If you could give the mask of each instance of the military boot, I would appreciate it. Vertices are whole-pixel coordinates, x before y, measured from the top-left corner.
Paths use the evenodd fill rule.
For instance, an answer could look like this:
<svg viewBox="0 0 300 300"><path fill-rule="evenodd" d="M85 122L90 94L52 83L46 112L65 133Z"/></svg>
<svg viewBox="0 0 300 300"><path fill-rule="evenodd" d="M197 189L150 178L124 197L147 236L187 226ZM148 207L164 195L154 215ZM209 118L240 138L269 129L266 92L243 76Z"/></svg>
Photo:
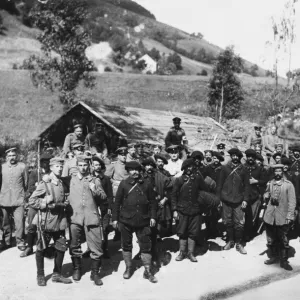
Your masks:
<svg viewBox="0 0 300 300"><path fill-rule="evenodd" d="M26 257L32 254L33 254L33 248L29 247L27 247L20 255L21 258Z"/></svg>
<svg viewBox="0 0 300 300"><path fill-rule="evenodd" d="M274 264L278 262L278 259L276 249L274 246L268 246L269 251L269 255L270 255L269 259L265 260L263 264L270 265Z"/></svg>
<svg viewBox="0 0 300 300"><path fill-rule="evenodd" d="M180 250L179 255L174 259L177 261L181 261L186 258L186 252L187 244L187 240L180 239L179 242L179 252Z"/></svg>
<svg viewBox="0 0 300 300"><path fill-rule="evenodd" d="M80 281L81 279L82 274L81 273L82 265L81 258L79 257L72 257L73 267L73 272L72 277L75 282Z"/></svg>
<svg viewBox="0 0 300 300"><path fill-rule="evenodd" d="M247 252L243 246L239 241L236 245L236 250L240 253L244 255L248 253Z"/></svg>
<svg viewBox="0 0 300 300"><path fill-rule="evenodd" d="M130 279L132 275L133 271L132 266L132 252L124 251L123 252L123 256L126 267L126 269L123 275L123 278L126 279Z"/></svg>
<svg viewBox="0 0 300 300"><path fill-rule="evenodd" d="M145 270L143 276L143 278L147 279L152 283L156 283L157 281L156 277L153 274L151 270L151 255L147 253L143 253L142 252L141 257Z"/></svg>
<svg viewBox="0 0 300 300"><path fill-rule="evenodd" d="M197 260L195 256L194 257L195 245L195 241L189 238L188 241L188 251L187 258L189 258L191 262L197 262Z"/></svg>
<svg viewBox="0 0 300 300"><path fill-rule="evenodd" d="M42 251L36 251L36 256L37 274L37 282L38 286L46 286L46 281L44 273L44 256Z"/></svg>
<svg viewBox="0 0 300 300"><path fill-rule="evenodd" d="M91 269L91 273L90 277L91 281L94 281L95 285L99 286L103 285L103 283L100 277L100 273L99 275L101 264L101 260L94 260L92 259Z"/></svg>
<svg viewBox="0 0 300 300"><path fill-rule="evenodd" d="M52 278L52 282L59 283L67 284L71 284L72 282L72 280L64 277L61 274L57 273L53 273Z"/></svg>
<svg viewBox="0 0 300 300"><path fill-rule="evenodd" d="M293 269L289 263L288 260L288 249L281 249L280 254L280 267L288 271L292 271Z"/></svg>
<svg viewBox="0 0 300 300"><path fill-rule="evenodd" d="M223 248L223 250L227 251L228 250L229 250L234 247L235 243L235 242L231 240L230 242L229 240Z"/></svg>
<svg viewBox="0 0 300 300"><path fill-rule="evenodd" d="M82 255L83 258L89 258L91 253L91 249L90 251L89 246L84 253Z"/></svg>

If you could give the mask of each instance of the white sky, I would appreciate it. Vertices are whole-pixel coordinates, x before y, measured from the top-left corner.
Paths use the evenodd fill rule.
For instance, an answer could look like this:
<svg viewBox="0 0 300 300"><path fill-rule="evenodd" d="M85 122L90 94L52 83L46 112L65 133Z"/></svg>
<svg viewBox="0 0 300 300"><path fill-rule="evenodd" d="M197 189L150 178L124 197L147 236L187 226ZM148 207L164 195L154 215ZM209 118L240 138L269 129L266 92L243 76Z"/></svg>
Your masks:
<svg viewBox="0 0 300 300"><path fill-rule="evenodd" d="M283 12L285 4L287 0L134 0L149 10L155 15L157 20L181 29L189 33L196 32L201 32L206 40L223 48L229 45L234 45L236 50L242 57L267 69L272 69L273 63L273 51L265 45L267 41L272 41L273 35L271 17L278 18ZM300 26L300 2L296 2L296 41L293 47L292 65L292 69L300 68ZM281 55L281 59L279 63L279 68L280 74L284 76L288 70L288 60L286 55Z"/></svg>

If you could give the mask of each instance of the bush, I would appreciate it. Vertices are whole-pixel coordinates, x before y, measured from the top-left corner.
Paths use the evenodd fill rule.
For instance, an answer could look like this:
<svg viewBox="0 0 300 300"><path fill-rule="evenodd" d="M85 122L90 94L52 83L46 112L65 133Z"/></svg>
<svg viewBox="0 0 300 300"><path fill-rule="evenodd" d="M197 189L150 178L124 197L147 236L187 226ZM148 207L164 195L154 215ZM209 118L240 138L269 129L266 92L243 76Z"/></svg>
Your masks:
<svg viewBox="0 0 300 300"><path fill-rule="evenodd" d="M118 2L118 6L119 6L125 9L133 12L138 14L155 20L156 19L154 15L149 11L142 6L137 3L133 1L125 0L123 0ZM115 1L112 3L115 4Z"/></svg>
<svg viewBox="0 0 300 300"><path fill-rule="evenodd" d="M135 27L139 25L139 23L136 17L134 16L127 15L124 19L125 22L127 26L134 28Z"/></svg>
<svg viewBox="0 0 300 300"><path fill-rule="evenodd" d="M110 67L106 66L104 69L104 72L112 72L112 69Z"/></svg>
<svg viewBox="0 0 300 300"><path fill-rule="evenodd" d="M208 74L207 70L203 69L200 74L202 76L207 76Z"/></svg>
<svg viewBox="0 0 300 300"><path fill-rule="evenodd" d="M182 62L181 58L178 54L174 52L174 53L169 55L167 60L168 64L173 63L174 63L174 66L175 64L177 70L182 70Z"/></svg>

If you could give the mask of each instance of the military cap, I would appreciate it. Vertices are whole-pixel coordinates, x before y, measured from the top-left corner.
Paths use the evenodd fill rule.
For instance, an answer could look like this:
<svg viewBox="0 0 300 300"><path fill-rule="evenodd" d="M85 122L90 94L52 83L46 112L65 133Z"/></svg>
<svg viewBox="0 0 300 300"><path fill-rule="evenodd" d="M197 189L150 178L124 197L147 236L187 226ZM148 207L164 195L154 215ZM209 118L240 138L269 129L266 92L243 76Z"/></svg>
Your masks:
<svg viewBox="0 0 300 300"><path fill-rule="evenodd" d="M136 147L136 144L132 143L131 143L129 144L128 145L128 149L131 149Z"/></svg>
<svg viewBox="0 0 300 300"><path fill-rule="evenodd" d="M194 159L198 157L202 160L204 157L202 152L200 151L195 151L191 154L190 158Z"/></svg>
<svg viewBox="0 0 300 300"><path fill-rule="evenodd" d="M284 165L282 164L275 164L270 166L274 169L280 168L283 169L284 167Z"/></svg>
<svg viewBox="0 0 300 300"><path fill-rule="evenodd" d="M118 155L126 155L127 153L128 152L126 147L121 147L117 149L116 152Z"/></svg>
<svg viewBox="0 0 300 300"><path fill-rule="evenodd" d="M213 152L212 150L205 150L204 153L206 154L207 153L211 153L212 156Z"/></svg>
<svg viewBox="0 0 300 300"><path fill-rule="evenodd" d="M84 148L84 145L81 143L76 143L70 147L72 147L72 150L80 148Z"/></svg>
<svg viewBox="0 0 300 300"><path fill-rule="evenodd" d="M144 166L149 165L154 166L152 167L156 168L156 164L154 160L150 157L147 158L142 161L142 165Z"/></svg>
<svg viewBox="0 0 300 300"><path fill-rule="evenodd" d="M256 147L260 147L258 148L262 149L262 144L260 142L256 141L255 141L251 144L255 146Z"/></svg>
<svg viewBox="0 0 300 300"><path fill-rule="evenodd" d="M254 126L254 129L260 131L261 131L262 127L263 126L256 126L258 125Z"/></svg>
<svg viewBox="0 0 300 300"><path fill-rule="evenodd" d="M245 152L246 156L251 156L256 157L257 154L255 150L251 149L247 149Z"/></svg>
<svg viewBox="0 0 300 300"><path fill-rule="evenodd" d="M79 155L75 158L77 159L77 164L79 162L83 162L88 161L92 158L86 155Z"/></svg>
<svg viewBox="0 0 300 300"><path fill-rule="evenodd" d="M92 155L91 151L87 150L84 152L84 156L85 155L89 157L92 157Z"/></svg>
<svg viewBox="0 0 300 300"><path fill-rule="evenodd" d="M242 152L237 148L233 148L231 149L227 152L231 155L236 155L240 158L244 157L243 156Z"/></svg>
<svg viewBox="0 0 300 300"><path fill-rule="evenodd" d="M10 152L16 152L17 150L17 148L15 147L13 147L8 149L4 152L7 154Z"/></svg>
<svg viewBox="0 0 300 300"><path fill-rule="evenodd" d="M179 122L181 122L181 118L177 117L175 117L172 119L174 123Z"/></svg>
<svg viewBox="0 0 300 300"><path fill-rule="evenodd" d="M256 154L256 159L262 162L264 161L264 159L262 155L260 154Z"/></svg>
<svg viewBox="0 0 300 300"><path fill-rule="evenodd" d="M168 147L167 150L168 153L175 153L179 152L179 146L177 145L172 145Z"/></svg>
<svg viewBox="0 0 300 300"><path fill-rule="evenodd" d="M156 161L159 159L161 159L162 160L164 164L168 164L168 161L167 160L163 155L159 154L155 154L154 157Z"/></svg>
<svg viewBox="0 0 300 300"><path fill-rule="evenodd" d="M283 144L281 143L276 143L275 145L275 149L279 148L283 148Z"/></svg>
<svg viewBox="0 0 300 300"><path fill-rule="evenodd" d="M99 158L100 157L94 156L92 157L92 161L96 161L99 162L100 166L101 164L101 169L105 169L106 167L104 161Z"/></svg>
<svg viewBox="0 0 300 300"><path fill-rule="evenodd" d="M217 149L225 149L225 145L226 146L224 143L220 143L216 145Z"/></svg>
<svg viewBox="0 0 300 300"><path fill-rule="evenodd" d="M216 151L213 151L212 156L217 158L220 162L223 162L224 160L224 158L222 154Z"/></svg>
<svg viewBox="0 0 300 300"><path fill-rule="evenodd" d="M193 165L194 164L194 160L191 158L187 158L189 159L184 160L182 164L181 170L183 171L184 170L188 167Z"/></svg>
<svg viewBox="0 0 300 300"><path fill-rule="evenodd" d="M289 158L285 157L284 156L281 160L281 163L284 165L288 165L288 166L292 164L292 162Z"/></svg>
<svg viewBox="0 0 300 300"><path fill-rule="evenodd" d="M40 161L45 161L49 160L53 158L53 156L48 153L43 153L40 157Z"/></svg>
<svg viewBox="0 0 300 300"><path fill-rule="evenodd" d="M50 165L63 165L64 163L64 159L60 157L54 157L50 159Z"/></svg>
<svg viewBox="0 0 300 300"><path fill-rule="evenodd" d="M129 161L131 162L126 162L125 167L126 170L131 169L137 169L141 170L142 168L141 164L139 162L135 161Z"/></svg>
<svg viewBox="0 0 300 300"><path fill-rule="evenodd" d="M154 144L156 145L153 145L153 149L157 149L162 150L162 146L158 144Z"/></svg>
<svg viewBox="0 0 300 300"><path fill-rule="evenodd" d="M79 123L75 124L74 124L73 128L74 126L74 129L81 127L79 128L83 128L83 124Z"/></svg>
<svg viewBox="0 0 300 300"><path fill-rule="evenodd" d="M100 122L96 122L95 125L97 127L103 127L104 125L104 124Z"/></svg>

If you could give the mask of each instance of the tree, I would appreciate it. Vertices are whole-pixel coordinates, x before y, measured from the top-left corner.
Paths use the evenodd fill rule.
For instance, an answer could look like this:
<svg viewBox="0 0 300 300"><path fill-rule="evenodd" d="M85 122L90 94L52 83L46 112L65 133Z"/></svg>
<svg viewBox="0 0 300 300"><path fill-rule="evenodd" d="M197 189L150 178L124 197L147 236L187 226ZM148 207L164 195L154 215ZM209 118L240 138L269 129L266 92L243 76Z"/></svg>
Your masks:
<svg viewBox="0 0 300 300"><path fill-rule="evenodd" d="M182 70L182 61L180 56L175 52L174 53L169 55L167 59L167 63L169 64L170 63L174 63L175 65L177 70Z"/></svg>
<svg viewBox="0 0 300 300"><path fill-rule="evenodd" d="M151 50L146 53L150 56L150 57L156 61L158 61L161 57L159 50L155 49L157 48L152 48Z"/></svg>
<svg viewBox="0 0 300 300"><path fill-rule="evenodd" d="M250 68L250 75L254 77L257 77L258 76L257 72L259 68L258 67L256 64L254 66L253 64Z"/></svg>
<svg viewBox="0 0 300 300"><path fill-rule="evenodd" d="M91 73L94 69L94 64L85 57L85 50L91 43L90 37L83 27L83 24L87 17L87 5L85 1L73 0L49 0L45 4L38 2L32 9L30 15L34 25L42 31L38 38L42 45L41 49L44 56L31 56L29 60L33 68L31 75L32 82L36 86L40 85L52 91L59 91L59 98L62 103L68 105L72 105L77 97L76 89L82 80L85 87L92 88L95 82L95 78Z"/></svg>
<svg viewBox="0 0 300 300"><path fill-rule="evenodd" d="M242 62L241 58L234 53L233 47L227 47L224 51L219 54L217 61L213 69L213 73L209 83L209 99L208 104L211 110L213 117L221 123L223 118L223 117L230 118L236 118L240 116L240 108L241 104L244 99L241 84L235 73L240 73L242 69Z"/></svg>
<svg viewBox="0 0 300 300"><path fill-rule="evenodd" d="M3 24L3 19L1 15L0 16L0 35L4 35L5 33L4 32L6 29L4 25Z"/></svg>

